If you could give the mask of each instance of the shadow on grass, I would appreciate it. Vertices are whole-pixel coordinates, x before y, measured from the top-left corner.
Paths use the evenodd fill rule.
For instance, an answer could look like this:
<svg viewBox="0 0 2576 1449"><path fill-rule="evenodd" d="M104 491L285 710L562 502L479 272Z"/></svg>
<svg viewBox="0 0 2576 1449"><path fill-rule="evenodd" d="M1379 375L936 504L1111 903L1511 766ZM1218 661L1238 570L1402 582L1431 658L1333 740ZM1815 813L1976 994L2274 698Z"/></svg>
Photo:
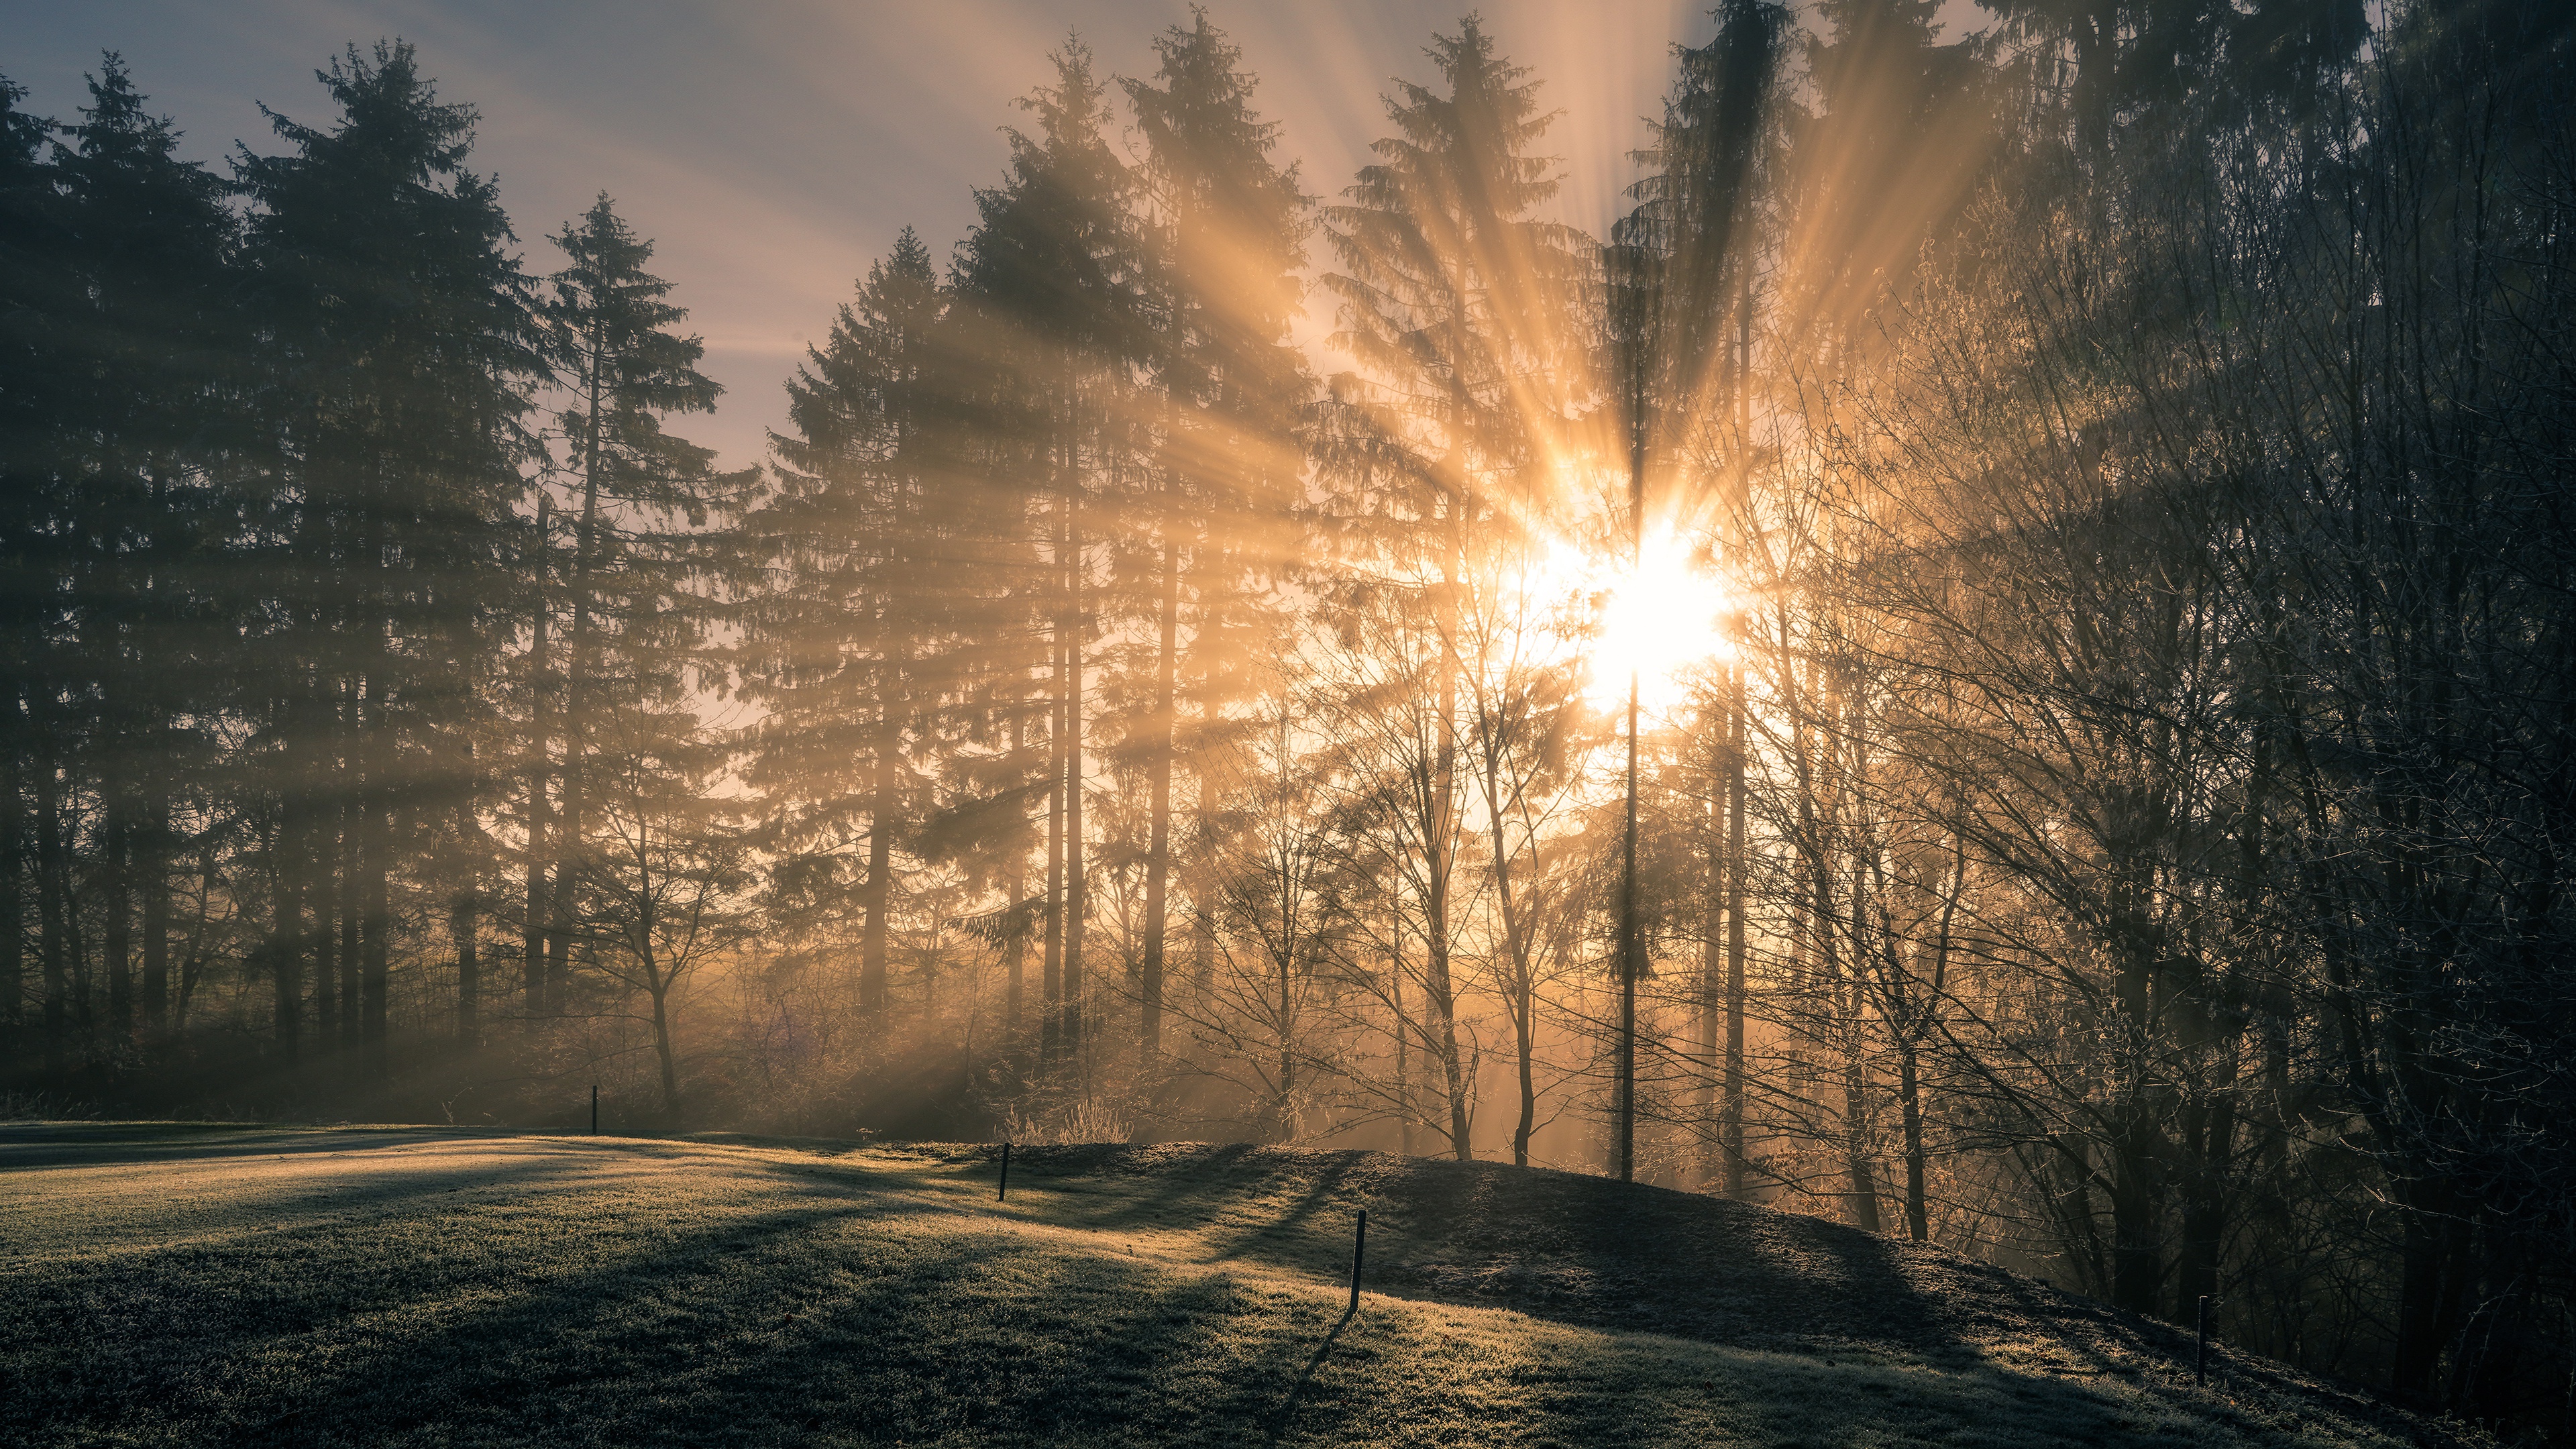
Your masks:
<svg viewBox="0 0 2576 1449"><path fill-rule="evenodd" d="M492 1141L510 1134L439 1128L314 1128L206 1123L133 1123L43 1124L0 1124L0 1170L201 1160L210 1158L344 1152L438 1141Z"/></svg>
<svg viewBox="0 0 2576 1449"><path fill-rule="evenodd" d="M1316 1221L1329 1210L1346 1210L1376 1202L1372 1166L1393 1160L1359 1152L1305 1153L1290 1157L1243 1145L1204 1147L1193 1144L1136 1148L1025 1148L1013 1166L1015 1185L1054 1194L1044 1205L1049 1221L1110 1234L1177 1227L1196 1236L1190 1257L1204 1264L1235 1263L1292 1272L1330 1272L1347 1255L1346 1220ZM1141 1155L1150 1170L1136 1170Z"/></svg>
<svg viewBox="0 0 2576 1449"><path fill-rule="evenodd" d="M1488 1303L1563 1322L1643 1330L1716 1342L1870 1341L1926 1355L1952 1356L1964 1346L1957 1317L1925 1298L1907 1263L1908 1246L1822 1220L1766 1211L1702 1196L1566 1173L1359 1153L1167 1146L1141 1149L1028 1149L1028 1179L1065 1193L1049 1210L1060 1222L1103 1231L1146 1226L1201 1205L1206 1259L1329 1274L1347 1250L1340 1220L1320 1221L1329 1210L1367 1207L1383 1234L1374 1289L1448 1301Z"/></svg>
<svg viewBox="0 0 2576 1449"><path fill-rule="evenodd" d="M1266 1443L1277 1444L1285 1427L1292 1421L1299 1403L1315 1376L1317 1369L1325 1363L1342 1332L1357 1316L1357 1308L1356 1303L1345 1310L1305 1364L1276 1413L1272 1415L1266 1427Z"/></svg>
<svg viewBox="0 0 2576 1449"><path fill-rule="evenodd" d="M1894 1240L1823 1219L1577 1174L1363 1153L1170 1144L1033 1149L1030 1160L1066 1194L1056 1209L1065 1222L1112 1231L1203 1206L1212 1240L1237 1263L1327 1278L1337 1267L1347 1241L1311 1226L1322 1208L1368 1206L1373 1216L1371 1291L1423 1301L1506 1307L1542 1320L1849 1362L1855 1353L1953 1371L2069 1373L2194 1403L2201 1398L2182 1387L2190 1342L2181 1330L1941 1249ZM2212 1366L2295 1415L2313 1415L2406 1438L2434 1431L2364 1394L2214 1345ZM1228 1225L1276 1212L1280 1220L1238 1230Z"/></svg>
<svg viewBox="0 0 2576 1449"><path fill-rule="evenodd" d="M1999 1445L2199 1438L2207 1418L2121 1390L1967 1363L1923 1367L1859 1360L1815 1343L1862 1339L1848 1297L1908 1286L1906 1249L1836 1228L1670 1194L1677 1204L1562 1174L1515 1182L1501 1168L1239 1149L1203 1156L1156 1148L1156 1171L1120 1176L1115 1154L1092 1153L1084 1189L1042 1165L1027 1181L1050 1191L1036 1220L1101 1236L1024 1235L1008 1212L879 1189L919 1175L853 1164L710 1154L706 1175L614 1169L691 1153L684 1144L606 1141L608 1161L536 1142L519 1151L461 1134L455 1142L410 1140L425 1161L348 1185L326 1207L207 1241L35 1263L0 1259L0 1375L23 1388L0 1405L0 1442L30 1446L210 1442L270 1444L1298 1443L1926 1443L1959 1436ZM1334 1291L1119 1256L1108 1232L1203 1211L1241 1268L1309 1268L1340 1235L1317 1226L1326 1209L1365 1200L1410 1261L1378 1260L1371 1286L1430 1301L1378 1300L1356 1321ZM1770 1353L1715 1337L1724 1315L1749 1315L1794 1287L1818 1300L1783 1317L1846 1329ZM1933 1305L1894 1303L1873 1322L1887 1334L1945 1335ZM1701 1329L1666 1338L1635 1334L1640 1314ZM1440 1299L1518 1308L1529 1320L1439 1308ZM287 1200L245 1182L245 1204Z"/></svg>
<svg viewBox="0 0 2576 1449"><path fill-rule="evenodd" d="M1175 1278L1142 1264L1048 1252L996 1234L958 1234L926 1240L885 1229L866 1203L811 1205L678 1230L655 1242L584 1225L577 1210L545 1232L506 1234L491 1222L428 1238L324 1225L295 1237L90 1264L41 1293L8 1287L0 1350L14 1380L34 1388L0 1411L11 1444L165 1442L356 1444L419 1438L450 1443L739 1443L1113 1439L1142 1424L1183 1443L1204 1430L1222 1440L1273 1405L1302 1344L1221 1275ZM98 1336L102 1307L117 1331Z"/></svg>

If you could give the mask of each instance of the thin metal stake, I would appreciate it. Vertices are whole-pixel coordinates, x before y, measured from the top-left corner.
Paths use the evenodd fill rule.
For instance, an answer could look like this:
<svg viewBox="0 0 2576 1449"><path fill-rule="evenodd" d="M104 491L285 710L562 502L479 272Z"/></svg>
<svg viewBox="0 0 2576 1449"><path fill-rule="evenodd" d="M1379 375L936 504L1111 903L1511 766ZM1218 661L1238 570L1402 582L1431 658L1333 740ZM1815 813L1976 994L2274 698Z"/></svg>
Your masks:
<svg viewBox="0 0 2576 1449"><path fill-rule="evenodd" d="M2197 1300L2197 1321L2198 1341L2196 1363L2196 1383L2205 1384L2209 1341L2209 1322L2210 1296L2202 1293Z"/></svg>
<svg viewBox="0 0 2576 1449"><path fill-rule="evenodd" d="M1367 1219L1367 1210L1360 1210L1357 1219L1351 1273L1349 1311L1355 1313L1359 1305L1360 1288L1364 1254Z"/></svg>
<svg viewBox="0 0 2576 1449"><path fill-rule="evenodd" d="M599 1088L595 1082L591 1087L591 1119L590 1130L592 1135L599 1135Z"/></svg>
<svg viewBox="0 0 2576 1449"><path fill-rule="evenodd" d="M1011 1143L1006 1141L1002 1146L999 1190L997 1192L997 1201L1006 1200L1011 1152Z"/></svg>

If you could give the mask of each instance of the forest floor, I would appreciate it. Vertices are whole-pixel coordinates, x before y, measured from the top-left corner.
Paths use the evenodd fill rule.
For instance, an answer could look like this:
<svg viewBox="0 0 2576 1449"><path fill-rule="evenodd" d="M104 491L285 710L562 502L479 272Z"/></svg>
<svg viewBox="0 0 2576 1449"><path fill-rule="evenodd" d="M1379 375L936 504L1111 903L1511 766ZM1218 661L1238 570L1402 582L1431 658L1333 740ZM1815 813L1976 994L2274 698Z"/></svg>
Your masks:
<svg viewBox="0 0 2576 1449"><path fill-rule="evenodd" d="M1224 1444L1402 1445L2357 1445L2458 1441L2364 1397L2221 1349L2202 1389L2181 1334L1971 1260L1792 1214L1577 1175L1352 1152L1201 1146L1020 1148L1001 1204L992 1147L893 1147L730 1137L643 1139L486 1134L448 1130L73 1123L0 1125L0 1442L15 1446L269 1444L319 1445ZM1352 1217L1370 1212L1366 1292L1346 1317Z"/></svg>

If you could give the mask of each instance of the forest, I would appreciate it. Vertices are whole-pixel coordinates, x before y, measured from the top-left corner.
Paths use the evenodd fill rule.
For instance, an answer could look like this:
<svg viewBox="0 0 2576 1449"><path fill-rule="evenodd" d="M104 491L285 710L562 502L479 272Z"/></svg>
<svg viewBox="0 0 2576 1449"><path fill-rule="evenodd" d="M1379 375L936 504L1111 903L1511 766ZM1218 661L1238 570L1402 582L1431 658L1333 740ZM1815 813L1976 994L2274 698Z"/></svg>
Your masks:
<svg viewBox="0 0 2576 1449"><path fill-rule="evenodd" d="M2525 0L1981 0L1980 28L1953 37L1929 0L1722 1L1700 46L1676 46L1616 219L1595 237L1562 214L1546 74L1472 14L1394 56L1370 165L1327 178L1284 156L1249 58L1206 12L1153 38L1150 74L1111 75L1073 38L1007 121L1009 156L947 256L906 230L816 331L760 466L733 472L684 434L722 401L688 310L612 197L523 240L472 151L478 117L405 42L346 47L265 146L203 166L113 54L69 119L0 101L0 1087L8 1112L577 1127L596 1087L610 1130L1035 1142L1247 1141L1508 1160L1722 1195L1955 1248L2178 1323L2207 1295L2229 1343L2499 1426L2576 1413L2576 117L2576 14Z"/></svg>

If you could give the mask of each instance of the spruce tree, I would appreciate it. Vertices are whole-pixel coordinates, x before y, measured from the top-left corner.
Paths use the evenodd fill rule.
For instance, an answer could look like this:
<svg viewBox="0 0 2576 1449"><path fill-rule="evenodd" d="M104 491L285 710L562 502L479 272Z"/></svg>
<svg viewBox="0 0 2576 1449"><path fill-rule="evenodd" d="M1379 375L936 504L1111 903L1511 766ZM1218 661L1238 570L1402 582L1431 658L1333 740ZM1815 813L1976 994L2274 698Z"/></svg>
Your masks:
<svg viewBox="0 0 2576 1449"><path fill-rule="evenodd" d="M1045 786L1049 809L1042 1046L1058 1060L1077 1054L1085 1038L1085 942L1088 913L1084 780L1089 642L1095 621L1093 547L1100 490L1132 452L1130 392L1142 346L1136 236L1126 207L1133 178L1103 138L1105 87L1094 75L1088 50L1071 41L1055 55L1056 79L1021 102L1039 121L1038 135L1010 132L1012 156L1005 185L977 193L979 224L961 248L955 285L971 336L992 364L990 424L1019 447L990 449L987 460L1007 472L1000 486L1020 493L1022 519L1044 557L1026 592L1001 590L996 599L1034 607L1044 643Z"/></svg>
<svg viewBox="0 0 2576 1449"><path fill-rule="evenodd" d="M943 637L944 603L960 560L948 543L965 527L952 468L951 390L942 337L948 302L925 245L907 227L788 384L790 434L775 436L778 491L742 523L743 538L768 565L768 577L745 606L738 659L747 696L765 705L747 775L769 804L769 845L781 852L793 889L781 895L826 913L855 893L861 939L859 1010L880 1019L888 1004L888 944L899 848L924 809L928 784L908 756L940 698L943 674L930 652Z"/></svg>
<svg viewBox="0 0 2576 1449"><path fill-rule="evenodd" d="M60 130L15 110L20 92L0 81L0 242L8 276L0 296L0 552L8 627L7 784L0 845L9 909L21 923L27 886L37 892L48 1055L60 1061L79 1025L92 1048L123 1050L139 1019L157 1025L167 1001L167 869L172 794L203 753L227 659L206 630L212 611L204 562L227 539L209 469L237 436L223 398L231 357L226 263L232 225L214 177L175 158L176 129L151 115L113 53L91 79L81 123ZM14 930L0 950L0 1018L20 1017L23 936ZM93 1036L84 936L96 940L105 991L104 1037ZM32 772L40 815L30 832L22 790ZM39 860L31 882L24 871L31 833Z"/></svg>
<svg viewBox="0 0 2576 1449"><path fill-rule="evenodd" d="M1133 504L1138 523L1127 568L1134 611L1149 621L1154 646L1126 726L1130 764L1147 777L1149 815L1138 1044L1147 1064L1160 1052L1166 975L1174 775L1182 757L1214 748L1216 718L1244 664L1240 643L1252 637L1249 592L1262 578L1282 573L1296 552L1304 451L1301 431L1313 388L1288 333L1301 301L1310 201L1299 190L1296 168L1273 161L1278 125L1258 117L1240 52L1203 14L1155 39L1160 65L1153 81L1123 81L1147 147L1139 181L1148 209L1150 365L1160 396L1155 455ZM1185 689L1196 695L1203 726L1192 750L1180 740L1178 705ZM1202 916L1212 910L1208 881L1191 893ZM1191 628L1182 638L1185 600Z"/></svg>
<svg viewBox="0 0 2576 1449"><path fill-rule="evenodd" d="M249 440L240 428L240 347L230 295L234 224L217 177L173 154L179 132L152 115L113 53L89 83L91 100L55 167L78 304L56 313L53 346L70 379L61 415L75 554L70 573L81 669L63 684L91 717L96 749L87 769L99 789L104 968L111 1040L129 1040L138 1016L157 1027L167 1011L168 886L173 797L208 750L231 670L226 635L240 605L222 565L235 536L235 502L220 486L220 469ZM140 914L140 981L133 947Z"/></svg>
<svg viewBox="0 0 2576 1449"><path fill-rule="evenodd" d="M57 184L47 149L54 123L22 110L25 90L0 76L0 671L8 692L0 700L0 1029L11 1057L40 1055L49 1067L61 1054L61 1003L50 990L38 989L41 1031L30 1032L24 954L29 896L45 887L32 859L34 776L46 768L47 713L42 679L50 670L56 618L53 510L60 500L53 466L58 451L56 389L64 380L50 353L50 320L69 298ZM55 962L40 949L40 970L47 985L55 978Z"/></svg>
<svg viewBox="0 0 2576 1449"><path fill-rule="evenodd" d="M273 949L280 1047L291 1060L299 1042L303 968L339 911L352 998L340 1003L371 1075L382 1076L397 850L444 815L466 779L461 744L475 719L516 594L510 571L532 440L523 423L543 360L530 298L492 182L466 169L476 116L470 107L440 102L409 44L380 42L366 53L352 47L318 76L340 112L327 130L271 115L289 153L240 158L241 187L254 203L247 253L264 332L281 545L267 651L268 731L278 757L279 819L272 833ZM324 886L335 854L344 877L337 901Z"/></svg>
<svg viewBox="0 0 2576 1449"><path fill-rule="evenodd" d="M695 532L745 488L749 473L718 474L711 451L664 431L664 415L712 410L722 389L697 370L704 342L672 330L688 313L668 299L672 285L647 271L653 243L636 235L603 192L585 214L552 238L567 257L540 309L559 383L569 396L555 416L572 558L558 561L548 528L536 536L536 639L543 640L555 614L565 616L560 685L551 653L532 651L526 812L529 870L527 961L531 1011L561 1012L566 1002L587 818L586 781L594 762L591 735L607 711L677 711L686 697L689 661L705 636L705 576L723 569ZM549 766L559 732L561 766ZM541 920L545 961L535 960ZM560 796L548 805L549 774Z"/></svg>
<svg viewBox="0 0 2576 1449"><path fill-rule="evenodd" d="M1467 1066L1459 1047L1453 916L1463 803L1457 780L1461 597L1473 557L1522 536L1560 503L1546 466L1575 397L1579 358L1574 309L1591 263L1572 230L1532 215L1557 189L1549 158L1530 153L1555 117L1540 109L1528 68L1507 62L1473 16L1455 37L1436 36L1431 50L1447 92L1400 80L1387 109L1397 133L1372 144L1381 161L1362 169L1342 204L1324 208L1328 243L1341 268L1322 279L1340 303L1334 342L1362 363L1363 377L1336 379L1336 401L1318 444L1337 524L1385 592L1415 594L1431 629L1419 687L1436 699L1434 733L1415 762L1428 787L1409 794L1412 894L1420 902L1427 1045L1444 1075L1451 1150L1470 1157Z"/></svg>
<svg viewBox="0 0 2576 1449"><path fill-rule="evenodd" d="M1763 0L1732 0L1716 11L1721 29L1708 45L1680 50L1679 71L1651 145L1635 157L1651 169L1630 191L1640 204L1615 227L1611 262L1626 274L1614 280L1608 313L1626 346L1616 382L1641 492L1648 478L1705 492L1723 481L1735 485L1718 502L1725 561L1731 564L1749 532L1750 503L1745 488L1756 284L1774 216L1763 206L1788 15ZM1744 678L1732 670L1703 730L1717 742L1711 816L1700 840L1706 871L1697 1038L1706 1045L1717 1092L1718 1177L1730 1197L1745 1193L1745 1033L1748 873ZM1707 513L1703 498L1659 499L1664 511L1687 518ZM1829 243L1809 249L1816 256L1837 255Z"/></svg>

